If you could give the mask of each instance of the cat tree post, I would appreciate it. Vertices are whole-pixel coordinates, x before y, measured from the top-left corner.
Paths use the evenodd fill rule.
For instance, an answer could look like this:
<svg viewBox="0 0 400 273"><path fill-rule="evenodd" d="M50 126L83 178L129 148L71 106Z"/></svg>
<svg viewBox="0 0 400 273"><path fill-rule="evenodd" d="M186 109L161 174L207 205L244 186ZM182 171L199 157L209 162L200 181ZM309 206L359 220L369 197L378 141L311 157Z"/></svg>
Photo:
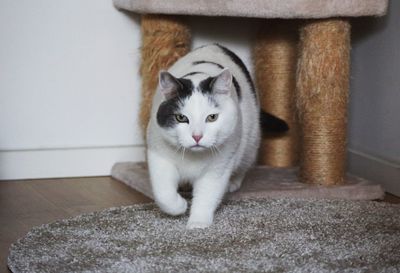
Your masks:
<svg viewBox="0 0 400 273"><path fill-rule="evenodd" d="M261 107L264 111L271 113L284 120L288 123L290 130L283 134L264 134L261 143L259 155L259 163L266 165L277 167L286 167L295 166L298 161L298 127L297 123L295 102L296 68L297 62L298 26L297 21L279 20L264 20L256 39L253 49L253 56L255 67L254 71L255 75L255 83L259 92Z"/></svg>
<svg viewBox="0 0 400 273"><path fill-rule="evenodd" d="M140 72L142 79L142 100L140 110L140 123L144 136L150 116L152 99L158 83L158 74L160 70L169 68L175 61L190 51L191 34L189 29L181 19L177 16L159 15L142 15L141 20L142 45L141 48L141 63Z"/></svg>
<svg viewBox="0 0 400 273"><path fill-rule="evenodd" d="M305 23L300 32L300 52L297 75L297 106L299 111L302 145L300 167L300 181L307 183L325 185L344 184L346 153L346 140L347 106L349 86L350 35L350 23L346 20L340 19L311 20Z"/></svg>

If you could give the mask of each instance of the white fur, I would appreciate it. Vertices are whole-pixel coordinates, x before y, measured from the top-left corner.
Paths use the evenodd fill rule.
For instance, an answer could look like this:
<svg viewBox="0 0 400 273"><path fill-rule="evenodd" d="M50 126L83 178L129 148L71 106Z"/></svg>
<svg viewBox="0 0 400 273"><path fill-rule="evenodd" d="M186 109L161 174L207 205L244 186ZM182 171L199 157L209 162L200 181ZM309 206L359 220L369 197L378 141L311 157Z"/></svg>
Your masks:
<svg viewBox="0 0 400 273"><path fill-rule="evenodd" d="M214 213L227 191L233 191L239 188L247 171L255 161L260 140L259 113L259 105L257 99L251 91L251 87L239 67L215 45L210 45L193 51L179 60L168 71L176 77L180 77L192 71L201 71L211 76L215 76L221 73L221 68L208 64L191 65L195 61L204 60L219 63L229 70L241 86L241 100L239 101L232 85L228 94L219 94L215 97L219 105L219 110L212 106L201 92L196 92L186 101L181 113L187 116L190 122L178 124L174 129L167 130L159 126L156 119L156 113L164 98L158 88L153 101L152 113L147 132L147 156L153 193L156 202L163 211L172 215L183 214L187 208L187 202L178 194L177 189L180 183L187 182L193 184L193 197L191 210L187 228L203 228L211 225ZM188 77L197 86L201 80L205 79L208 75L198 74ZM203 148L189 148L197 143L192 138L192 134L202 134L203 136L199 143ZM219 112L218 120L212 122L205 122L206 116Z"/></svg>

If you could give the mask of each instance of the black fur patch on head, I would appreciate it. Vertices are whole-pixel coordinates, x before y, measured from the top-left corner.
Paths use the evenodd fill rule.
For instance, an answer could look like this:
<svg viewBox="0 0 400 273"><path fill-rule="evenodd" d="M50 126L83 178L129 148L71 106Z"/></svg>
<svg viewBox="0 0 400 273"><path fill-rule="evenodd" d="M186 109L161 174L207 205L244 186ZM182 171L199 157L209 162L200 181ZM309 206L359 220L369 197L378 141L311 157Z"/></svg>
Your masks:
<svg viewBox="0 0 400 273"><path fill-rule="evenodd" d="M209 77L199 83L200 90L205 94L212 94L212 90L214 81L215 81L216 77ZM238 82L234 76L233 75L232 81L237 95L239 100L241 100L241 90L239 85Z"/></svg>
<svg viewBox="0 0 400 273"><path fill-rule="evenodd" d="M177 78L178 82L181 84L181 88L178 89L178 95L177 97L181 98L185 98L189 96L193 93L194 89L194 87L191 80L181 78Z"/></svg>
<svg viewBox="0 0 400 273"><path fill-rule="evenodd" d="M192 95L194 88L192 82L189 80L180 78L176 80L180 83L180 87L177 91L177 96L169 99L161 103L158 109L156 117L158 123L160 127L167 128L172 128L178 123L175 117L175 113L176 115L181 106L181 101L186 98Z"/></svg>
<svg viewBox="0 0 400 273"><path fill-rule="evenodd" d="M208 77L199 83L199 87L202 93L205 94L210 94L211 96L212 92L213 84L216 78L214 77Z"/></svg>
<svg viewBox="0 0 400 273"><path fill-rule="evenodd" d="M199 83L199 88L203 95L207 96L209 103L213 105L215 107L219 107L219 105L217 101L215 99L212 92L212 86L216 78L214 77L209 77Z"/></svg>

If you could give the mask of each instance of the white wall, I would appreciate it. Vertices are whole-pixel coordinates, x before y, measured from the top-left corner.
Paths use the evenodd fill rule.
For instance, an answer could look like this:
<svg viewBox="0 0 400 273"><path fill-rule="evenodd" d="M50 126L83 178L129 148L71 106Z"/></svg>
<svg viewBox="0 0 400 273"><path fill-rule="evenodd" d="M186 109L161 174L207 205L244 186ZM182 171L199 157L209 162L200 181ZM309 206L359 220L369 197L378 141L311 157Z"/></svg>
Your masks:
<svg viewBox="0 0 400 273"><path fill-rule="evenodd" d="M139 100L139 79L137 71L139 60L139 39L140 35L137 20L117 12L109 0L65 1L41 0L1 0L0 5L0 174L0 179L96 175L108 173L111 164L116 160L139 159L143 157L141 147L142 141L136 125L137 107Z"/></svg>
<svg viewBox="0 0 400 273"><path fill-rule="evenodd" d="M351 172L383 184L387 190L400 196L400 27L400 1L390 1L389 12L386 17L354 20L353 25L352 77L351 84L350 116L349 129L349 146L350 150L349 167Z"/></svg>
<svg viewBox="0 0 400 273"><path fill-rule="evenodd" d="M108 175L112 165L115 161L140 160L144 158L141 134L137 125L137 115L140 96L140 79L138 75L140 46L139 18L116 10L112 5L112 0L71 0L65 1L43 0L1 0L0 6L0 179L12 179L50 177ZM248 39L254 32L253 24L235 20L226 25L222 19L212 19L203 25L198 18L191 20L194 36L194 47L209 41L219 41L231 46L249 63Z"/></svg>

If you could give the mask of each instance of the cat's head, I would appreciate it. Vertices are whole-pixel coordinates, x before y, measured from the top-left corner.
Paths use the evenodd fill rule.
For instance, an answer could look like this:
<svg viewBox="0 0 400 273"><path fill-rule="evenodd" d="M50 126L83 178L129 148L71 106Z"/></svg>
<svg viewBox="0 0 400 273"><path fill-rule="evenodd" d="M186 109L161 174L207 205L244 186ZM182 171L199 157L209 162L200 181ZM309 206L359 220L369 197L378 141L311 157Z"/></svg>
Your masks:
<svg viewBox="0 0 400 273"><path fill-rule="evenodd" d="M164 100L160 105L157 114L157 122L161 130L162 135L169 143L177 148L185 148L194 151L203 151L217 147L224 143L228 137L232 135L238 119L238 107L233 96L232 87L232 76L229 70L225 69L219 75L200 80L191 80L183 78L176 78L168 72L162 71L159 75L159 81L158 92L162 93Z"/></svg>

